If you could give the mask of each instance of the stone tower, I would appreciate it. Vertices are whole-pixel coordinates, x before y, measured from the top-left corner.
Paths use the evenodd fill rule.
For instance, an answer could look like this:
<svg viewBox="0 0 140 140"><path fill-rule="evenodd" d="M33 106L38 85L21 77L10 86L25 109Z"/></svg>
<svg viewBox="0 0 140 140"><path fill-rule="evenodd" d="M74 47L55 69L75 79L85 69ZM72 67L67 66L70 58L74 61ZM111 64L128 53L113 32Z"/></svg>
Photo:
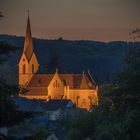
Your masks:
<svg viewBox="0 0 140 140"><path fill-rule="evenodd" d="M29 82L31 79L34 73L35 74L37 72L39 65L35 54L33 48L32 36L31 32L30 21L29 16L28 14L27 25L26 30L26 34L24 43L24 47L23 52L21 56L21 58L18 65L19 71L19 85L22 86L26 86Z"/></svg>

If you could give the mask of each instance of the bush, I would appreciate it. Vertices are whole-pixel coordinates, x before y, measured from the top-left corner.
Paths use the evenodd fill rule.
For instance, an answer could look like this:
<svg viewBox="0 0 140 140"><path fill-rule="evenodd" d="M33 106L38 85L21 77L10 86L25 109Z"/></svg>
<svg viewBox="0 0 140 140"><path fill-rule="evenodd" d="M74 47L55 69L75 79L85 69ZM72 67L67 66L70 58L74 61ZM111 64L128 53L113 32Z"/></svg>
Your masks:
<svg viewBox="0 0 140 140"><path fill-rule="evenodd" d="M80 131L76 129L72 129L68 134L68 140L73 140L78 139L76 140L81 139L81 135Z"/></svg>
<svg viewBox="0 0 140 140"><path fill-rule="evenodd" d="M96 139L97 140L114 140L114 138L112 134L108 132L104 131L103 132L102 131Z"/></svg>

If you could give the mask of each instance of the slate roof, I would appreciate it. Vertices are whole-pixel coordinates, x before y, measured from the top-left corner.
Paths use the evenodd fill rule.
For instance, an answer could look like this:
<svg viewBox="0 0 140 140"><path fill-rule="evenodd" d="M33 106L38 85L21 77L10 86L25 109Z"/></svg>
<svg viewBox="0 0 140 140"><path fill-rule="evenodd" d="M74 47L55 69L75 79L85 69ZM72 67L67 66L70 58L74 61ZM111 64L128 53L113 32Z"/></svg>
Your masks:
<svg viewBox="0 0 140 140"><path fill-rule="evenodd" d="M47 87L52 79L53 78L53 74L34 74L29 84L28 83L28 87Z"/></svg>
<svg viewBox="0 0 140 140"><path fill-rule="evenodd" d="M50 100L46 102L45 101L45 105L44 103L42 107L45 109L46 110L51 111L55 110L68 108L67 104L68 105L69 102L70 104L71 100L66 100L62 99L64 100L56 99L52 99L54 100ZM73 106L74 108L74 105ZM45 107L43 107L43 106L44 106Z"/></svg>
<svg viewBox="0 0 140 140"><path fill-rule="evenodd" d="M48 94L48 92L47 87L28 87L28 91L24 94L26 95L31 96L47 96Z"/></svg>
<svg viewBox="0 0 140 140"><path fill-rule="evenodd" d="M96 87L95 81L94 83L88 74L62 74L60 74L58 73L59 76L64 85L70 86L68 87L71 89L95 89ZM29 84L28 83L28 87L48 87L54 75L55 74L34 74ZM85 84L88 86L81 86L82 81L83 77L84 75L85 81L84 85Z"/></svg>
<svg viewBox="0 0 140 140"><path fill-rule="evenodd" d="M51 111L60 109L64 109L68 108L66 109L73 107L74 109L75 105L74 105L71 100L66 100L56 99L50 100L46 102L42 101L32 100L20 97L12 97L15 102L16 105L18 110L22 111L31 112L43 112L49 110L47 111ZM73 106L68 106L69 103L73 104L71 105Z"/></svg>
<svg viewBox="0 0 140 140"><path fill-rule="evenodd" d="M44 110L42 106L36 101L31 100L19 97L13 97L13 101L14 100L18 110L28 112L43 112Z"/></svg>

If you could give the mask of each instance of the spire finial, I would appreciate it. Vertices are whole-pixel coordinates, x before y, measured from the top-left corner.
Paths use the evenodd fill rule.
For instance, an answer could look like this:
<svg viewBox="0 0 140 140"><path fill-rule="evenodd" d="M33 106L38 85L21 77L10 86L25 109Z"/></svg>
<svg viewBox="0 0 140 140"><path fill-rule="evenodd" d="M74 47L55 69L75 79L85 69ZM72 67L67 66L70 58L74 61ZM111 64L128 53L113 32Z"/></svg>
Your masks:
<svg viewBox="0 0 140 140"><path fill-rule="evenodd" d="M28 13L28 18L30 13L29 9L29 7L27 11Z"/></svg>
<svg viewBox="0 0 140 140"><path fill-rule="evenodd" d="M58 68L56 68L56 73L58 73Z"/></svg>
<svg viewBox="0 0 140 140"><path fill-rule="evenodd" d="M83 75L83 77L85 73L84 69L82 72Z"/></svg>

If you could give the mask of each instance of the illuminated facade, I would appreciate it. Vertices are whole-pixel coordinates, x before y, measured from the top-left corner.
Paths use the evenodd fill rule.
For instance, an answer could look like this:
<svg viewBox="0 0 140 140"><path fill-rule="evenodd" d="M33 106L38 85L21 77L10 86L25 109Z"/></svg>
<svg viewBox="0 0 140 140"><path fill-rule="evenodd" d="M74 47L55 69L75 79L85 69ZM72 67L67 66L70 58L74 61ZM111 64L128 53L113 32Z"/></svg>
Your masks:
<svg viewBox="0 0 140 140"><path fill-rule="evenodd" d="M74 103L75 103L77 107L82 108L90 109L93 105L98 105L98 87L91 76L89 72L80 74L60 74L57 69L54 74L40 74L38 73L39 65L38 61L34 52L33 47L31 31L29 16L28 17L26 32L26 36L25 39L23 52L19 62L19 85L22 86L26 87L28 91L25 95L19 95L25 97L29 99L41 99L45 100L54 99L69 99Z"/></svg>

